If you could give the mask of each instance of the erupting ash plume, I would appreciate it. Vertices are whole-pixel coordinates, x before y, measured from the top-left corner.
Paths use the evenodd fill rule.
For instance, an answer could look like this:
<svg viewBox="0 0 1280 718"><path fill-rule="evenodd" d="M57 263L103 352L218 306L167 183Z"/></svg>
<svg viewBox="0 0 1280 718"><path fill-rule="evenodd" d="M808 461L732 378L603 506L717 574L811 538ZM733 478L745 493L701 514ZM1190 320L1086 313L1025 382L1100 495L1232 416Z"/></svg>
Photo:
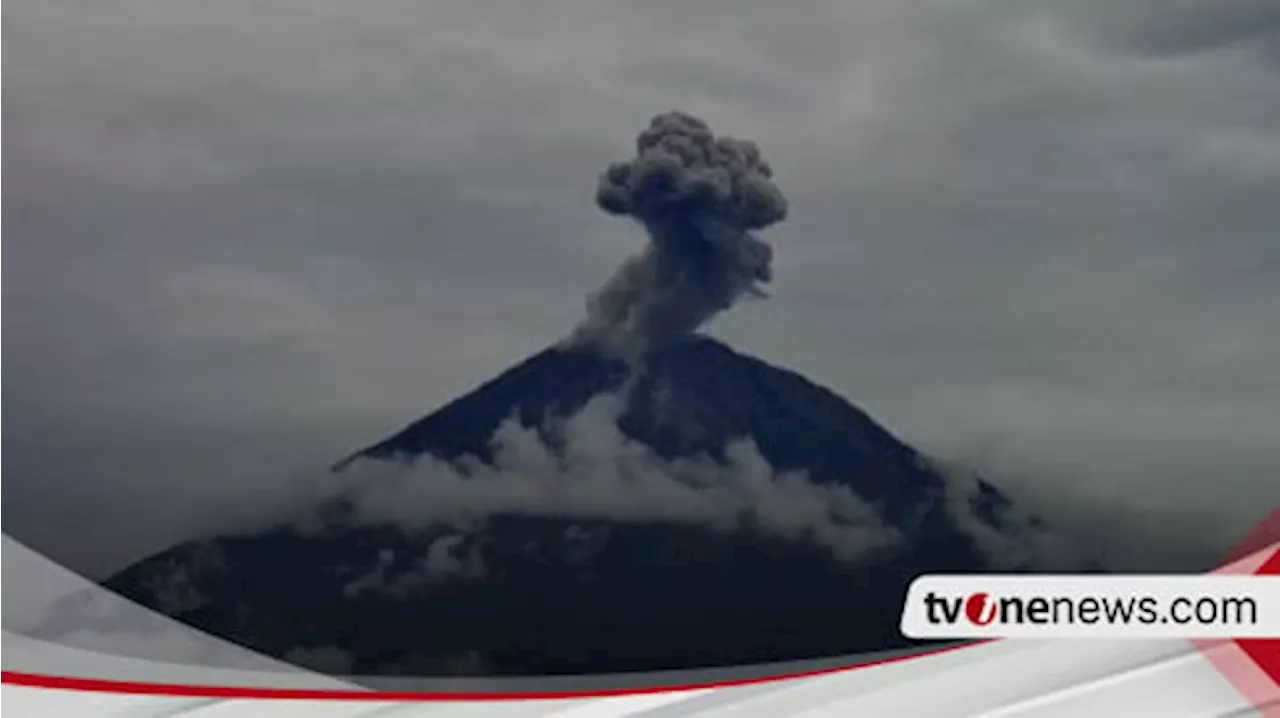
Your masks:
<svg viewBox="0 0 1280 718"><path fill-rule="evenodd" d="M574 344L592 344L630 352L659 340L691 332L715 314L731 306L743 293L764 296L758 285L771 279L772 247L749 233L782 220L787 213L787 201L771 180L772 172L754 143L727 137L716 137L705 122L688 114L673 112L657 116L638 137L635 158L611 165L600 177L596 203L608 213L631 216L645 227L651 241L642 253L628 259L588 301L588 315L569 341Z"/></svg>

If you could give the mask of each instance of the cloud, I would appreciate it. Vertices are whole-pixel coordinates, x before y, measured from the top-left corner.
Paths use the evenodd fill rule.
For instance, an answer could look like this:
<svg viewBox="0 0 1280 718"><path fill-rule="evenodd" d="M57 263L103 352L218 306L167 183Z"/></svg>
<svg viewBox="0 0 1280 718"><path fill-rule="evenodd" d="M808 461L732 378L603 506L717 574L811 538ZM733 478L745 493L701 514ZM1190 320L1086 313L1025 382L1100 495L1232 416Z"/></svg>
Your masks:
<svg viewBox="0 0 1280 718"><path fill-rule="evenodd" d="M97 576L178 541L248 523L303 502L294 479L452 399L546 345L581 317L582 277L606 276L635 249L636 232L598 212L582 189L617 155L618 129L681 106L726 134L758 140L788 195L788 220L769 229L778 248L770 299L718 315L707 329L742 350L796 370L854 401L926 454L977 462L1008 491L1126 551L1133 566L1158 553L1162 566L1203 569L1277 503L1280 388L1276 378L1277 252L1280 79L1269 0L806 1L714 0L694 6L570 0L530 11L523 3L277 3L20 0L7 4L5 163L5 379L8 531Z"/></svg>
<svg viewBox="0 0 1280 718"><path fill-rule="evenodd" d="M743 296L763 296L758 283L771 281L772 248L749 232L782 221L788 208L785 199L771 178L773 172L754 143L729 137L716 137L704 120L676 111L656 116L636 140L636 156L629 161L612 163L600 177L596 200L599 207L610 214L632 217L644 226L650 240L644 252L627 259L588 301L588 318L575 330L572 342L639 346L690 333Z"/></svg>
<svg viewBox="0 0 1280 718"><path fill-rule="evenodd" d="M443 526L468 527L492 515L541 516L569 519L603 519L626 523L673 523L726 532L747 528L777 539L811 542L843 561L864 561L895 548L905 538L881 519L874 508L845 486L815 484L803 472L776 472L750 440L739 440L727 446L725 464L706 456L666 459L622 434L616 423L623 399L621 393L596 396L560 426L553 446L537 428L509 420L499 427L491 441L494 457L490 464L470 456L448 463L427 455L407 464L363 459L344 469L339 492L353 507L357 524L394 526L411 533L436 530ZM417 573L480 571L478 557L454 554L462 538L448 536L434 540ZM367 585L388 585L386 574L395 557L387 554L351 591L364 590Z"/></svg>
<svg viewBox="0 0 1280 718"><path fill-rule="evenodd" d="M1117 49L1157 56L1172 56L1233 48L1250 43L1265 43L1280 49L1280 7L1267 0L1224 0L1210 4L1191 0L1173 0L1162 3L1144 2L1140 0L1121 0L1113 3L1057 3L1065 14L1091 33Z"/></svg>
<svg viewBox="0 0 1280 718"><path fill-rule="evenodd" d="M373 566L343 586L343 593L348 597L356 597L367 592L398 597L408 596L421 587L432 583L483 580L487 574L487 568L477 545L473 542L464 547L467 536L459 534L439 536L429 543L424 554L412 559L408 567L395 568L397 554L391 549L380 550ZM413 527L419 531L431 528L429 523Z"/></svg>

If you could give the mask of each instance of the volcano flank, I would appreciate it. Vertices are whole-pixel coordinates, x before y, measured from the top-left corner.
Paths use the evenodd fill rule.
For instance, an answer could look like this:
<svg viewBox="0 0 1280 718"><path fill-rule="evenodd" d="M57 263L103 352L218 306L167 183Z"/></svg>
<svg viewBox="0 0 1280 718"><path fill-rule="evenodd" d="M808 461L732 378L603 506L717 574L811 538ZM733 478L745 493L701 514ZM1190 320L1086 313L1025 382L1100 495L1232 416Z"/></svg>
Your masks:
<svg viewBox="0 0 1280 718"><path fill-rule="evenodd" d="M752 233L784 219L788 206L754 143L715 136L699 118L675 112L657 116L636 140L635 155L600 174L596 202L603 211L635 220L649 241L588 299L586 317L563 341L332 468L342 486L299 522L181 545L129 567L106 584L120 593L188 624L285 660L345 673L390 675L536 675L672 669L832 656L906 646L897 626L907 586L919 573L1029 568L1019 556L1025 539L1002 518L1009 503L987 483L947 476L843 398L789 371L769 365L697 333L702 324L772 278L772 247Z"/></svg>
<svg viewBox="0 0 1280 718"><path fill-rule="evenodd" d="M733 441L748 438L776 472L803 472L815 486L846 490L872 506L880 528L895 540L852 559L836 557L801 531L789 537L763 531L749 513L729 528L644 517L623 519L587 512L557 517L554 504L544 510L496 512L469 524L425 524L412 531L356 520L350 498L328 503L322 528L281 527L255 535L224 537L182 545L133 566L108 581L108 587L192 625L272 655L289 658L302 649L334 646L348 656L353 673L531 675L681 668L837 655L909 645L896 628L907 583L921 572L990 570L992 564L965 523L981 522L991 532L1004 500L985 483L959 501L927 460L838 396L792 373L735 352L708 337L691 337L653 352L639 367L586 350L553 348L533 356L473 392L340 463L334 470L347 473L369 463L408 465L420 458L493 461L491 437L513 415L524 425L543 428L549 446L556 446L555 426L598 396L622 390L628 399L616 423L622 434L665 458L703 456L722 464Z"/></svg>

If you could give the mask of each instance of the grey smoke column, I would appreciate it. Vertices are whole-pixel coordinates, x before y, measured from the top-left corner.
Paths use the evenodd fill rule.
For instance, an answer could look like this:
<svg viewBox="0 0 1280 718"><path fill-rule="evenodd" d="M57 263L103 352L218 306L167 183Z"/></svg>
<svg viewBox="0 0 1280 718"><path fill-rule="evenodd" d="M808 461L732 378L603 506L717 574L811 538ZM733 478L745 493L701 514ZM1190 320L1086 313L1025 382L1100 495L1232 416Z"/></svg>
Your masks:
<svg viewBox="0 0 1280 718"><path fill-rule="evenodd" d="M716 313L729 307L744 294L763 295L758 284L771 280L772 247L749 233L784 219L788 203L771 180L772 171L753 142L715 136L704 121L684 113L672 112L657 116L637 138L635 158L611 165L600 177L596 203L608 213L633 217L645 227L651 241L642 253L628 259L588 301L588 317L574 332L573 343L595 343L615 349L634 350L653 342L691 332Z"/></svg>

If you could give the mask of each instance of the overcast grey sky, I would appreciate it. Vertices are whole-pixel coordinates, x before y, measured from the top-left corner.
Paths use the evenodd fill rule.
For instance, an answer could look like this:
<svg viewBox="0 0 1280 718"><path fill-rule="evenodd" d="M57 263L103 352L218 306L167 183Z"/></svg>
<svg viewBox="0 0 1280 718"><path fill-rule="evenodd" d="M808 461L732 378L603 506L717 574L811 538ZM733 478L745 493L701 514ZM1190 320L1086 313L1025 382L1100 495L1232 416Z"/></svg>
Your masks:
<svg viewBox="0 0 1280 718"><path fill-rule="evenodd" d="M5 5L4 108L4 327L6 530L99 573L184 537L267 511L289 498L288 475L323 465L437 407L566 334L582 316L584 297L643 243L639 230L594 208L595 174L631 153L633 138L654 114L678 107L705 118L716 131L757 140L792 206L788 220L764 233L777 252L771 300L742 304L713 322L711 333L842 393L924 452L979 465L1011 493L1062 513L1101 537L1182 560L1213 555L1280 501L1280 4L1270 0L827 0L823 1L385 0L11 0Z"/></svg>

